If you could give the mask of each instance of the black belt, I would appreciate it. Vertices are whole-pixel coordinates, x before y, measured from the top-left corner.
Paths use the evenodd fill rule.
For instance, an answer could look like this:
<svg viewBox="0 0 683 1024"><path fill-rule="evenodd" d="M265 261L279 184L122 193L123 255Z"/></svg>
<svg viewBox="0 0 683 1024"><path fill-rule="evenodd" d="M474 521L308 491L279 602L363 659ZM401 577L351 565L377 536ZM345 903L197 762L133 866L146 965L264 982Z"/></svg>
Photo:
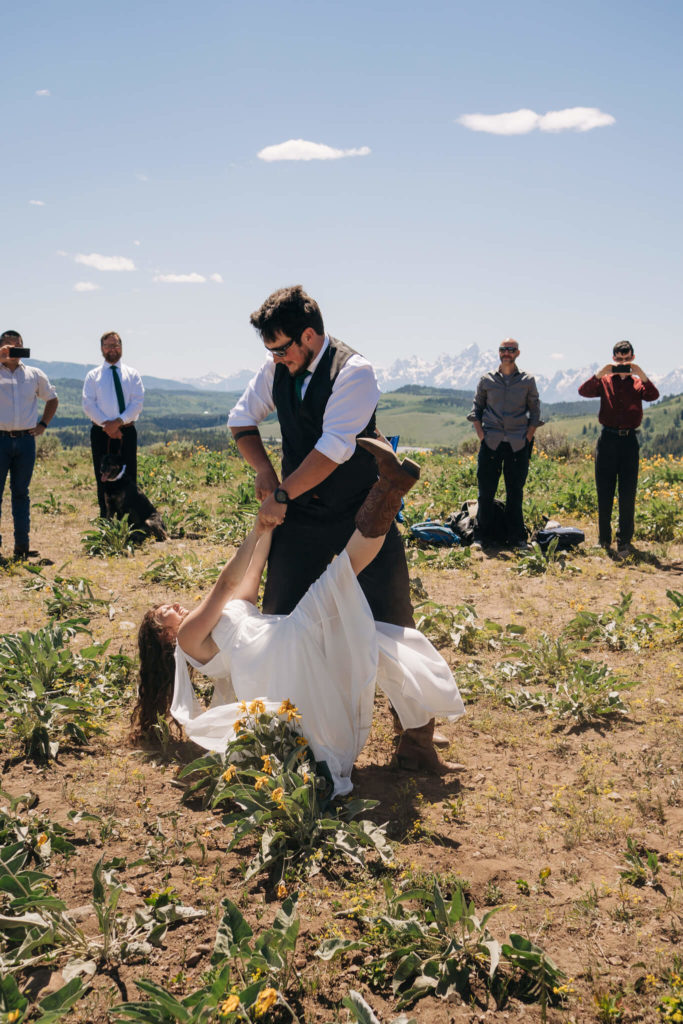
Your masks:
<svg viewBox="0 0 683 1024"><path fill-rule="evenodd" d="M15 438L24 436L31 435L31 431L29 428L24 430L0 430L0 436Z"/></svg>
<svg viewBox="0 0 683 1024"><path fill-rule="evenodd" d="M603 425L603 431L616 436L629 436L637 433L637 428L614 428Z"/></svg>

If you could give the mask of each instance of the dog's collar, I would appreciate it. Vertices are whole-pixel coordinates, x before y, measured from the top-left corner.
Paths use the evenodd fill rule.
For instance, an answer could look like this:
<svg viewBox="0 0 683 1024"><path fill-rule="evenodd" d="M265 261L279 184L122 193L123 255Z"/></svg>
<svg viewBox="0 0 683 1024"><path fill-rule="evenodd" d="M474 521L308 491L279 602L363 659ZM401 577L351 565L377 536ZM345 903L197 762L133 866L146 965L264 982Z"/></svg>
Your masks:
<svg viewBox="0 0 683 1024"><path fill-rule="evenodd" d="M120 472L117 477L111 479L109 482L114 482L120 480L124 475L126 471L126 464L124 464Z"/></svg>

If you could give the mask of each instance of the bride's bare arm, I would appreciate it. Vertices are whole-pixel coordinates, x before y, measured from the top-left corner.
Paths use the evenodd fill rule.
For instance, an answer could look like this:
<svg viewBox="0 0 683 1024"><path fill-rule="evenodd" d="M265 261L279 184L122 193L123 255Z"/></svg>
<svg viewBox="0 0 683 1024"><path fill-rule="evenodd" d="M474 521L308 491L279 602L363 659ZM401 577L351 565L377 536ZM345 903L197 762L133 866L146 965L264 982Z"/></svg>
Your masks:
<svg viewBox="0 0 683 1024"><path fill-rule="evenodd" d="M257 549L260 555L265 544L265 551L255 586L256 592L267 553L272 530L277 523L269 520L260 514L254 526L233 557L224 567L212 589L199 605L189 613L180 625L178 632L178 643L186 654L203 663L208 662L219 651L211 636L211 632L217 623L227 601L237 596L250 600L246 591L252 593L255 587L251 578L255 574L256 562L252 570L252 560ZM243 586L249 580L248 587Z"/></svg>

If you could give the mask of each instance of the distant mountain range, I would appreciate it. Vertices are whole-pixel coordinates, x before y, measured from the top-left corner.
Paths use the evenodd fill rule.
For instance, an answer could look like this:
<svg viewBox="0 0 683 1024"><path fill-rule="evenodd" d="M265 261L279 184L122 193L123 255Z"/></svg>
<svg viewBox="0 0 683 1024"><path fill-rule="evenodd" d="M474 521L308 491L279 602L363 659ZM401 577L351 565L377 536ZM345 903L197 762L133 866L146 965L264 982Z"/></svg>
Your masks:
<svg viewBox="0 0 683 1024"><path fill-rule="evenodd" d="M495 350L482 351L474 344L455 354L442 354L432 362L417 356L397 360L388 368L376 368L380 389L384 392L396 391L407 385L413 385L446 389L473 391L480 377L498 364L498 356ZM143 376L145 387L167 390L193 390L223 392L241 392L256 371L252 369L243 369L235 373L224 376L217 373L210 373L198 378L185 378L180 380ZM535 374L541 397L546 403L576 400L578 386L598 368L598 362L577 369L559 370L552 375ZM64 378L82 380L92 366L72 363L30 360L31 364L43 369L53 379ZM683 366L662 375L652 375L662 396L683 394ZM521 359L520 367L531 370Z"/></svg>

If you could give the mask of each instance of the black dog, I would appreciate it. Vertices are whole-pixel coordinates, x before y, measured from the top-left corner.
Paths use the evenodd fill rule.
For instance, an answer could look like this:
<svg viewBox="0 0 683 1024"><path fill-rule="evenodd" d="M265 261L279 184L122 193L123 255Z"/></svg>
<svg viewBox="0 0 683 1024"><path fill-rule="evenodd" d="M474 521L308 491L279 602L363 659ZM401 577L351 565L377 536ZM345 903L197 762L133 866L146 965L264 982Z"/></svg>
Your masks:
<svg viewBox="0 0 683 1024"><path fill-rule="evenodd" d="M160 542L168 539L160 514L150 501L139 489L128 475L120 454L107 453L102 457L100 465L100 477L103 487L107 518L121 518L127 513L130 526L148 535L152 535Z"/></svg>

